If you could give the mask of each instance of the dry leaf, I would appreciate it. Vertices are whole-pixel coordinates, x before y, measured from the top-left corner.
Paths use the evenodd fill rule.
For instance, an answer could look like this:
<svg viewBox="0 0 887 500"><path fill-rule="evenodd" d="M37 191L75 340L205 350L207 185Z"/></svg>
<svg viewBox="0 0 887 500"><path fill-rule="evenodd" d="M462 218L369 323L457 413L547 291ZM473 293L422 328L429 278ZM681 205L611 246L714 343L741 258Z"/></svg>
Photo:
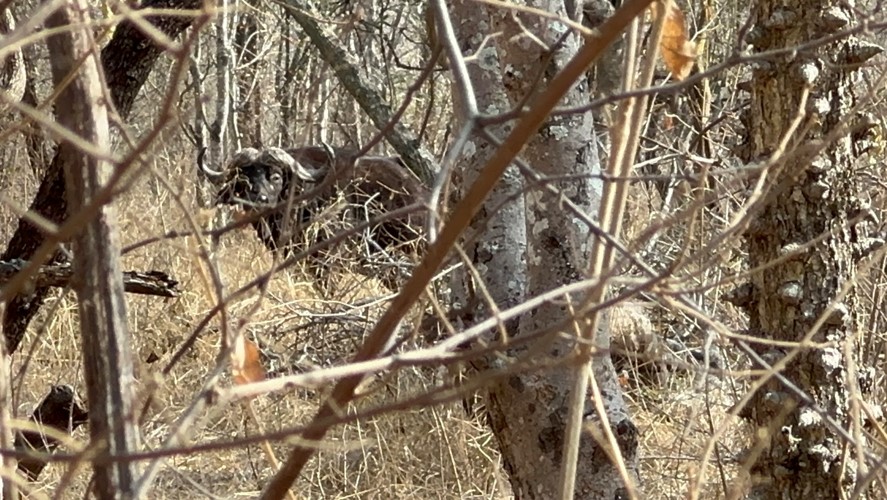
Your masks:
<svg viewBox="0 0 887 500"><path fill-rule="evenodd" d="M258 348L253 342L241 335L235 340L234 349L231 356L232 377L236 385L240 385L265 380L265 371L262 365Z"/></svg>
<svg viewBox="0 0 887 500"><path fill-rule="evenodd" d="M682 80L688 76L693 66L696 56L696 46L694 42L689 40L683 13L675 2L670 2L668 11L664 22L662 38L660 42L660 52L667 67L677 80ZM659 9L663 8L663 1L658 1L651 4L653 11L654 19L658 17Z"/></svg>

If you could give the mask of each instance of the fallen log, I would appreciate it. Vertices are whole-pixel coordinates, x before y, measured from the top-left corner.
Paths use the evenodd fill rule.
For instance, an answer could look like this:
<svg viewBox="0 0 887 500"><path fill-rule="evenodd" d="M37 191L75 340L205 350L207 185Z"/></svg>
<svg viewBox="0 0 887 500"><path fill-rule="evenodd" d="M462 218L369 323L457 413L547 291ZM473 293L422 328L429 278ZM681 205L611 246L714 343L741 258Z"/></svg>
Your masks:
<svg viewBox="0 0 887 500"><path fill-rule="evenodd" d="M167 297L175 297L179 296L178 282L167 274L160 271L139 272L135 271L124 271L123 276L124 288L126 292L137 294ZM35 276L31 278L30 285L35 288L50 287L62 287L67 286L73 274L73 270L70 263L58 263L41 266ZM0 286L2 286L27 265L27 261L20 259L14 259L9 261L0 261Z"/></svg>

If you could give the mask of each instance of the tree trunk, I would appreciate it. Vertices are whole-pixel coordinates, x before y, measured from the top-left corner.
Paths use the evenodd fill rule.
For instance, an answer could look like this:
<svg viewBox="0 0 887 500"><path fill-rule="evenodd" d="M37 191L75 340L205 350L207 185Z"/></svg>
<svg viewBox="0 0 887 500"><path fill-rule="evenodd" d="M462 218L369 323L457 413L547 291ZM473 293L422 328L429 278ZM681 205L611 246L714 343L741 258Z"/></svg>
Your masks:
<svg viewBox="0 0 887 500"><path fill-rule="evenodd" d="M476 271L474 276L464 268L452 276L452 308L461 311L460 321L467 325L475 324L494 313L493 307L500 310L516 306L524 300L527 288L525 204L522 196L523 180L516 167L511 166L490 194L472 223L470 232L480 234L463 244L465 256ZM491 113L506 113L511 106L503 87L497 51L487 49L482 57L488 64L468 63L467 71L474 88L477 107ZM451 3L455 36L463 42L461 48L465 56L475 54L483 41L482 37L472 36L488 28L490 19L507 15L505 11L470 0L456 0ZM462 152L459 162L462 168L454 175L454 187L463 196L495 151L495 146L475 132L470 139L471 146ZM465 96L460 95L458 86L454 86L453 93L457 100L455 107L457 125L462 128L470 117L466 116ZM490 369L492 360L482 359L473 365L479 372ZM507 135L507 126L501 125L487 129L500 137ZM517 321L504 324L504 330L511 336L517 329Z"/></svg>
<svg viewBox="0 0 887 500"><path fill-rule="evenodd" d="M18 101L22 99L26 85L26 74L22 52L20 49L15 51L0 62L0 88L6 93L5 98L11 101ZM15 22L11 8L11 4L7 3L2 8L2 12L0 12L0 33L4 34L12 32L15 28ZM0 108L6 109L6 105L0 106Z"/></svg>
<svg viewBox="0 0 887 500"><path fill-rule="evenodd" d="M476 217L473 227L480 237L469 253L497 307L509 307L525 296L536 296L577 279L587 265L588 228L560 206L557 196L536 185L519 202L492 209L522 186L521 176L514 175L503 178L496 198L488 199L486 217ZM554 498L561 488L561 460L570 393L577 370L563 362L573 351L574 344L553 332L538 343L509 349L505 358L525 362L535 359L556 364L558 368L514 374L490 387L486 402L490 424L495 434L516 498ZM570 36L551 55L525 34L527 29L548 47L555 47L563 32L558 24L538 16L480 6L472 2L453 2L454 23L464 56L476 56L467 64L477 92L478 108L485 113L503 112L537 92L578 49L578 37ZM600 172L590 114L552 118L523 150L522 157L543 176L572 176ZM625 494L625 484L604 448L586 432L582 438L576 482L577 496L584 498L615 498ZM594 375L601 391L609 397L604 403L633 481L637 480L637 431L628 414L609 357L594 360ZM527 335L559 325L569 314L562 304L549 303L521 317L519 321L505 326L507 336ZM584 180L554 183L562 194L591 214L597 210L601 189L585 176ZM528 7L565 15L566 8L562 0L525 2ZM481 141L470 141L474 153L467 158L472 169L484 160L484 148L491 147ZM584 81L565 97L565 102L576 103L588 100ZM502 368L502 357L487 360L482 368ZM590 423L597 417L589 397L586 402ZM501 31L505 35L493 41L483 39L484 34ZM599 333L598 339L606 346L606 331ZM474 54L484 40L488 44L480 54ZM488 315L491 311L482 307L474 313Z"/></svg>
<svg viewBox="0 0 887 500"><path fill-rule="evenodd" d="M479 230L483 235L464 244L465 254L481 276L496 307L503 309L522 303L527 288L525 258L527 242L524 201L522 196L523 180L516 168L511 166L486 200L472 225L472 231ZM489 49L483 54L487 65L472 63L467 65L468 74L474 86L477 107L491 113L505 113L512 107L503 88L497 52ZM465 55L475 54L483 40L473 35L482 31L494 17L506 17L506 12L469 0L452 1L456 37L464 42L462 48ZM491 311L469 273L458 273L453 283L455 309L466 311L462 321L472 323L489 315ZM462 153L460 161L463 165L455 188L464 194L497 148L475 132L469 141L473 147ZM467 119L464 102L455 106L457 121L461 127ZM488 129L499 137L507 134L507 126L502 125ZM453 88L457 98L464 100L464 96L458 96L458 89Z"/></svg>
<svg viewBox="0 0 887 500"><path fill-rule="evenodd" d="M218 168L225 164L228 155L229 129L236 89L233 84L234 63L233 58L233 41L234 35L231 25L236 12L228 9L236 8L237 0L221 0L219 6L221 10L216 23L216 80L215 113L210 133L210 141L208 153L208 163Z"/></svg>
<svg viewBox="0 0 887 500"><path fill-rule="evenodd" d="M90 434L100 452L121 456L136 451L138 444L133 407L133 377L130 340L126 320L124 292L119 261L119 240L116 227L116 214L112 207L104 206L83 228L74 241L74 287L78 296L84 366L90 407ZM54 85L62 90L57 104L59 123L99 150L110 150L110 139L107 105L103 100L99 63L93 52L95 45L89 26L87 6L83 0L70 0L46 20L49 27L68 29L48 39ZM58 155L65 170L69 211L75 213L89 204L103 188L112 174L113 166L106 161L91 157L72 142L61 142ZM132 496L137 464L124 460L95 464L95 491L100 498L126 498Z"/></svg>
<svg viewBox="0 0 887 500"><path fill-rule="evenodd" d="M264 60L261 56L263 33L259 28L259 20L253 12L243 12L239 15L234 44L236 53L238 57L236 77L237 94L238 98L235 107L238 111L236 115L237 120L235 128L237 143L242 147L262 148L264 144L262 129L264 108L273 92L270 88L264 89Z"/></svg>
<svg viewBox="0 0 887 500"><path fill-rule="evenodd" d="M130 22L123 22L115 31L114 37L102 51L102 62L105 78L118 114L124 119L129 115L136 97L163 49L154 43L150 37ZM46 171L30 210L55 223L62 223L67 213L64 177L61 158L57 153ZM10 300L4 312L2 328L8 350L11 354L16 350L30 322L44 301L48 290L40 287L29 295L19 295ZM42 232L23 218L19 224L0 260L29 259L44 240ZM173 39L192 23L194 18L190 16L147 16L146 20L153 23L156 28ZM198 9L204 4L199 0L147 0L142 7L161 9ZM63 259L62 253L57 252L51 261L57 262Z"/></svg>
<svg viewBox="0 0 887 500"><path fill-rule="evenodd" d="M13 415L12 381L10 375L10 369L11 358L4 347L0 346L0 445L5 449L11 449L14 442L11 422ZM19 498L16 484L0 476L0 497L7 499L15 499ZM0 464L5 471L12 471L17 467L16 460L5 454Z"/></svg>
<svg viewBox="0 0 887 500"><path fill-rule="evenodd" d="M752 498L830 499L852 494L856 480L855 453L845 454L845 443L823 419L819 410L842 426L852 422L848 404L857 381L849 380L847 367L862 360L845 358L858 352L859 321L856 291L852 284L856 277L862 228L851 224L852 215L860 213L860 183L854 179L852 139L844 132L817 156L789 154L762 175L766 175L764 205L746 231L750 268L768 267L754 273L749 315L751 332L763 338L758 350L770 364L792 357L781 373L810 398L803 402L773 378L756 394L748 410L754 422L763 430L752 448L757 459L752 468ZM748 144L747 161L766 161L779 151L779 144L799 114L804 117L788 144L809 147L811 140L826 138L854 105L853 80L855 67L874 53L865 54L859 41L850 38L799 53L792 59L779 58L754 66L752 98L747 117ZM854 13L845 2L802 0L757 0L751 17L757 20L749 40L758 51L795 47L845 28L836 14L852 20ZM781 349L766 345L767 340L828 343L828 347ZM823 12L830 12L835 23L823 23ZM810 93L806 105L801 99L807 89Z"/></svg>
<svg viewBox="0 0 887 500"><path fill-rule="evenodd" d="M202 68L206 66L203 59L203 40L197 36L192 46L192 52L190 56L189 75L191 81L189 87L193 89L194 95L194 120L192 129L190 134L195 145L196 150L205 154L209 148L209 136L206 103L201 97L206 95L206 76ZM206 174L199 168L197 174L198 181L195 185L195 195L201 207L210 208L215 206L217 187L211 182L205 182Z"/></svg>

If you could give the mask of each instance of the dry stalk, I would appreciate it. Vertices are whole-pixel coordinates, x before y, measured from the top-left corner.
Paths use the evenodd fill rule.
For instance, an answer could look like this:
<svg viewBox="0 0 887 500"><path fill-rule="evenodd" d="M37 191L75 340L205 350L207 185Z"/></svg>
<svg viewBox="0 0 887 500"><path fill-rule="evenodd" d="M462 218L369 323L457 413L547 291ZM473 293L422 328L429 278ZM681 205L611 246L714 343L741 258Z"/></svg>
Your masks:
<svg viewBox="0 0 887 500"><path fill-rule="evenodd" d="M580 338L587 341L577 344L581 359L588 360L581 364L572 389L568 419L564 442L561 499L570 499L574 498L578 456L590 378L592 380L592 351L599 326L601 322L600 314L595 312L585 318ZM610 157L609 174L616 178L625 179L630 178L637 151L648 97L643 96L622 102L612 133L612 149ZM663 32L666 8L659 9L646 53L647 57L639 85L635 83L639 21L635 20L629 32L623 77L623 92L636 86L647 87L652 81L658 51ZM628 181L622 180L604 184L599 217L601 228L614 239L619 239L628 193ZM607 442L605 447L612 450L614 461L630 494L636 496L635 486L630 477L619 447L609 423L609 418L596 381L591 381L592 398ZM598 278L613 266L615 249L600 238L596 238L592 248L588 275ZM606 298L609 280L601 280L599 285L591 290L585 300L585 305L600 303Z"/></svg>

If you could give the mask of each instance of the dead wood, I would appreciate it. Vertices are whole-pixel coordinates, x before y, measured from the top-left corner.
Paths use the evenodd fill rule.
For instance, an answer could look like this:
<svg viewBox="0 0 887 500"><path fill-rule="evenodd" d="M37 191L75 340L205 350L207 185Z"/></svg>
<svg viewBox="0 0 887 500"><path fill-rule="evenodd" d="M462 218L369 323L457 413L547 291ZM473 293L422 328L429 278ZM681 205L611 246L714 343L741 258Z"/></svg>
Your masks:
<svg viewBox="0 0 887 500"><path fill-rule="evenodd" d="M166 297L179 297L178 282L166 273L161 271L152 270L147 272L133 271L123 271L123 281L125 291L130 293ZM31 288L58 287L67 287L73 274L72 266L68 263L49 264L41 267L32 279ZM27 265L27 261L15 259L8 262L0 261L0 286L4 285L12 276L19 272Z"/></svg>

